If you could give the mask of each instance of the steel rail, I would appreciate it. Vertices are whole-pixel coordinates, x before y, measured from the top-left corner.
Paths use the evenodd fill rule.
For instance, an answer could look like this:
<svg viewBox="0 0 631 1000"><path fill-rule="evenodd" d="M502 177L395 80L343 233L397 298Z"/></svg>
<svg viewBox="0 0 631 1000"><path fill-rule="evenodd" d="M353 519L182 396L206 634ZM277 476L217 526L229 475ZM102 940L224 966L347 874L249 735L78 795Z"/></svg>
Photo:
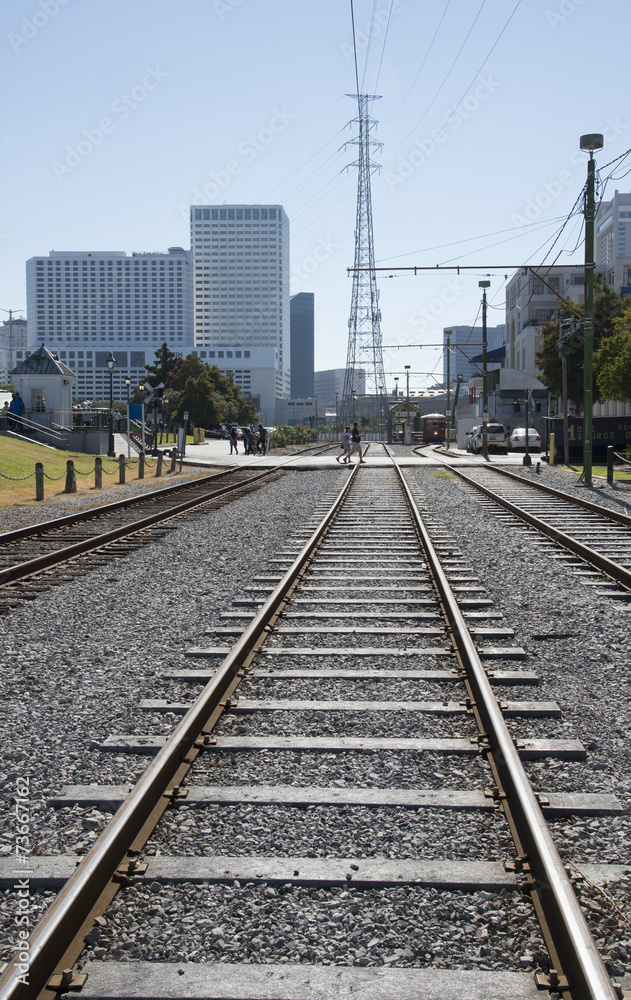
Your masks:
<svg viewBox="0 0 631 1000"><path fill-rule="evenodd" d="M227 486L208 494L189 499L166 511L162 510L130 523L80 541L21 563L0 570L0 587L4 586L41 572L90 551L100 549L117 540L145 529L217 498L251 485L274 474L279 470L272 468L259 473L248 480Z"/></svg>
<svg viewBox="0 0 631 1000"><path fill-rule="evenodd" d="M459 469L452 468L453 473L519 518L532 526L590 564L601 570L604 574L631 591L631 571L617 563L545 521L537 517L468 476Z"/></svg>
<svg viewBox="0 0 631 1000"><path fill-rule="evenodd" d="M119 510L129 508L144 502L158 501L163 497L168 497L174 493L196 488L208 481L222 478L233 473L235 469L228 469L214 474L184 483L178 483L156 490L152 490L86 510L81 511L0 533L0 546L35 535L43 535L63 527L96 519Z"/></svg>
<svg viewBox="0 0 631 1000"><path fill-rule="evenodd" d="M201 736L208 734L213 715L220 716L229 693L235 689L246 665L264 639L338 513L357 473L357 466L348 477L336 500L239 640L234 645L202 692L153 760L130 794L45 914L22 950L29 953L29 982L25 985L19 978L19 973L11 963L0 981L0 1000L30 1000L54 995L47 986L73 941L85 930L86 922L97 913L99 900L105 893L139 833L149 836L148 820L168 798L170 785L184 763L190 766L187 756Z"/></svg>
<svg viewBox="0 0 631 1000"><path fill-rule="evenodd" d="M622 513L593 502L581 497L575 497L539 481L527 479L501 467L486 465L482 467L485 471L491 471L526 486L554 497L575 506L589 511L610 521L614 521L624 526L631 527L631 516Z"/></svg>
<svg viewBox="0 0 631 1000"><path fill-rule="evenodd" d="M407 483L397 462L393 460L419 534L461 658L474 694L475 706L484 726L484 737L506 794L504 808L509 810L527 854L527 859L535 881L530 890L539 900L562 967L556 971L567 979L569 988L555 987L573 1000L618 1000L617 991L608 974L548 828L540 806L523 766L473 641Z"/></svg>

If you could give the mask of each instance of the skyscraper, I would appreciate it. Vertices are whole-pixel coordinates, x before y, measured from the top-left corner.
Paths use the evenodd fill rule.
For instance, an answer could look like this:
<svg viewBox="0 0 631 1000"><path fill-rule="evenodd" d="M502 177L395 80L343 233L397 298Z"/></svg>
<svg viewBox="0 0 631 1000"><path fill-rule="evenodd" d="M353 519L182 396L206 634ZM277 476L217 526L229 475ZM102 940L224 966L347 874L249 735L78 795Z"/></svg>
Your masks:
<svg viewBox="0 0 631 1000"><path fill-rule="evenodd" d="M173 352L180 355L191 353L193 345L193 288L191 254L180 247L170 247L167 253L134 253L130 256L118 251L70 252L53 251L46 257L32 257L26 263L28 339L31 350L43 343L77 374L74 392L81 397L104 399L109 387L109 374L105 361L111 351L117 360L112 379L116 399L126 399L124 379L128 374L135 386L146 376L145 365L153 363L156 349L166 341ZM16 363L30 352L14 351Z"/></svg>
<svg viewBox="0 0 631 1000"><path fill-rule="evenodd" d="M290 302L291 362L291 397L310 398L314 396L314 293L301 292L291 297Z"/></svg>
<svg viewBox="0 0 631 1000"><path fill-rule="evenodd" d="M256 351L257 366L276 369L275 398L284 398L290 394L289 220L281 205L191 206L191 245L194 262L194 335L196 348L233 349ZM261 409L268 409L275 404L268 394L260 402ZM213 361L212 351L208 351L209 361ZM236 371L235 382L240 383Z"/></svg>

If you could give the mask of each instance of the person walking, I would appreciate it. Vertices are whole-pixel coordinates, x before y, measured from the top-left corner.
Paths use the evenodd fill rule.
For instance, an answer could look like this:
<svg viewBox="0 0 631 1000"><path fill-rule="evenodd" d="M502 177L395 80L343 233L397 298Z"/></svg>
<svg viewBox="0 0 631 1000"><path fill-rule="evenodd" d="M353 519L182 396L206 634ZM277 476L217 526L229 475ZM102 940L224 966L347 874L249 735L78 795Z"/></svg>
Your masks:
<svg viewBox="0 0 631 1000"><path fill-rule="evenodd" d="M233 453L233 447L234 449L234 453L238 455L238 446L237 448L238 440L238 433L237 429L234 425L233 427L231 427L229 438L230 438L230 455L234 454Z"/></svg>
<svg viewBox="0 0 631 1000"><path fill-rule="evenodd" d="M358 426L358 422L355 422L351 434L351 456L358 453L360 464L364 464L364 461L362 457L361 442L362 436Z"/></svg>
<svg viewBox="0 0 631 1000"><path fill-rule="evenodd" d="M13 419L12 418L13 429L17 431L21 425L21 418L24 408L24 403L18 392L14 392L9 408Z"/></svg>
<svg viewBox="0 0 631 1000"><path fill-rule="evenodd" d="M9 402L5 400L2 410L2 429L7 432L8 426L8 420L10 411Z"/></svg>
<svg viewBox="0 0 631 1000"><path fill-rule="evenodd" d="M342 464L353 464L350 462L351 450L351 438L350 427L347 426L342 436L342 455L336 456L336 461L339 463L342 458Z"/></svg>
<svg viewBox="0 0 631 1000"><path fill-rule="evenodd" d="M258 429L259 445L259 449L261 454L265 455L266 451L266 447L267 431L265 427L259 422Z"/></svg>

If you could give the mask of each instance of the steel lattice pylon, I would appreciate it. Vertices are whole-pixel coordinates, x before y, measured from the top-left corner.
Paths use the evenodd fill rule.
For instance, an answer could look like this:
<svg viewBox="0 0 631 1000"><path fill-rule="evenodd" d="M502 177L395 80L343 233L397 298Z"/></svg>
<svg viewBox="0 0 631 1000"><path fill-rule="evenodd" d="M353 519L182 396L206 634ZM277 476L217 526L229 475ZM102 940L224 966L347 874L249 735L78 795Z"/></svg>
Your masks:
<svg viewBox="0 0 631 1000"><path fill-rule="evenodd" d="M341 415L345 424L364 415L370 416L372 423L382 419L382 409L386 388L383 362L379 297L374 269L375 263L374 251L370 176L373 171L380 169L379 165L370 161L371 148L381 149L382 143L372 138L371 133L377 123L368 113L372 101L380 98L376 95L347 95L358 102L359 116L351 122L359 125L359 135L348 143L359 146L359 159L351 165L358 167L358 180L353 281L346 366Z"/></svg>

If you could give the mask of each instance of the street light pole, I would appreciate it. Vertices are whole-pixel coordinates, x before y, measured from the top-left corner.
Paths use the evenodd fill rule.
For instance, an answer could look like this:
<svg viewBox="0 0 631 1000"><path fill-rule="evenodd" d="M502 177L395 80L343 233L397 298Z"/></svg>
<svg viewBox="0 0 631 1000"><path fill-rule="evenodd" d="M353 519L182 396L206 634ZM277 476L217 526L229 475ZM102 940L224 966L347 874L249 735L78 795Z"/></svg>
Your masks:
<svg viewBox="0 0 631 1000"><path fill-rule="evenodd" d="M484 280L477 283L483 290L482 313L482 324L483 336L482 340L483 386L483 456L488 459L488 433L487 429L488 415L488 393L487 378L488 374L487 361L487 307L486 290L490 285L490 281Z"/></svg>
<svg viewBox="0 0 631 1000"><path fill-rule="evenodd" d="M593 406L593 329L594 313L593 300L595 263L594 258L595 183L595 162L592 152L603 148L604 138L602 134L587 134L580 137L580 149L589 153L585 202L585 297L584 342L584 397L583 464L584 481L586 486L592 486L592 428Z"/></svg>
<svg viewBox="0 0 631 1000"><path fill-rule="evenodd" d="M116 361L111 350L110 355L106 360L106 364L109 370L110 384L109 417L108 452L108 457L115 457L113 422L113 371Z"/></svg>
<svg viewBox="0 0 631 1000"><path fill-rule="evenodd" d="M315 403L315 419L316 439L316 444L318 440L318 397L316 396L314 397Z"/></svg>
<svg viewBox="0 0 631 1000"><path fill-rule="evenodd" d="M339 426L338 405L338 397L339 393L337 391L335 394L335 403L336 425L336 432L340 431L339 430Z"/></svg>
<svg viewBox="0 0 631 1000"><path fill-rule="evenodd" d="M406 438L410 434L410 445L411 443L410 413L410 402L409 385L410 365L405 365L406 377Z"/></svg>

